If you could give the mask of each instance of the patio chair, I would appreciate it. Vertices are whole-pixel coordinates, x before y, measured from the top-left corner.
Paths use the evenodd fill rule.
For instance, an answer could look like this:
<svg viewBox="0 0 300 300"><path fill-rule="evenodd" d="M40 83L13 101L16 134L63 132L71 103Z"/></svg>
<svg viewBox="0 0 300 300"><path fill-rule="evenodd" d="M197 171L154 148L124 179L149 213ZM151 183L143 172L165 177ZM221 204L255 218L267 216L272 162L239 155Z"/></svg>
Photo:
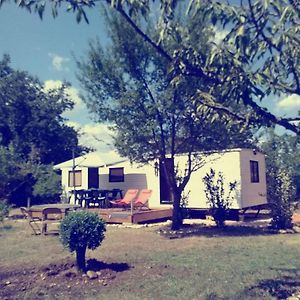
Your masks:
<svg viewBox="0 0 300 300"><path fill-rule="evenodd" d="M148 189L142 189L139 194L137 198L134 202L133 204L134 208L140 208L140 209L144 207L148 209L149 209L148 204L149 198L150 198L152 194L152 190Z"/></svg>
<svg viewBox="0 0 300 300"><path fill-rule="evenodd" d="M94 189L96 190L92 189L94 190L90 190L89 193L90 196L88 200L87 201L86 206L87 208L94 207L102 208L105 207L106 193L100 190Z"/></svg>
<svg viewBox="0 0 300 300"><path fill-rule="evenodd" d="M47 208L43 209L42 214L43 215L42 220L42 232L44 235L51 234L58 234L59 232L59 225L61 220L63 219L64 215L63 211L59 208L51 207L52 208ZM53 227L54 224L56 228L54 230Z"/></svg>
<svg viewBox="0 0 300 300"><path fill-rule="evenodd" d="M131 203L138 193L138 189L129 189L125 194L125 195L123 199L119 199L109 202L111 203L113 207L122 207L124 208L131 205Z"/></svg>
<svg viewBox="0 0 300 300"><path fill-rule="evenodd" d="M31 228L33 231L35 235L40 235L42 232L41 228L37 222L41 221L42 220L38 217L33 217L31 213L28 209L24 207L20 207L21 212L24 217L28 220L28 223Z"/></svg>
<svg viewBox="0 0 300 300"><path fill-rule="evenodd" d="M122 190L120 189L111 189L113 190L108 190L108 193L107 198L110 200L114 200L118 199L118 195L120 200L122 197L123 199Z"/></svg>

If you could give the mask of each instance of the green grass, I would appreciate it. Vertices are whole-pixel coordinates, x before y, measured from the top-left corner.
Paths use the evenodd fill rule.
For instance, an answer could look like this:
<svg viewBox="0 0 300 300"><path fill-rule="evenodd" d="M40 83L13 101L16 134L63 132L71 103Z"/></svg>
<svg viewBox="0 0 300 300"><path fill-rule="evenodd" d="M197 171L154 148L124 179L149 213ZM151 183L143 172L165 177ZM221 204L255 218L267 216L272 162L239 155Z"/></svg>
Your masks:
<svg viewBox="0 0 300 300"><path fill-rule="evenodd" d="M88 257L110 264L125 264L129 265L129 270L117 273L117 277L105 287L76 290L75 299L223 299L276 299L290 294L295 290L300 290L300 235L296 234L276 235L270 235L239 228L234 229L234 235L230 232L218 234L215 230L211 235L207 233L178 239L169 239L162 236L157 233L158 228L129 229L109 227L103 245L95 251L88 252ZM1 258L0 265L7 267L19 265L20 269L25 265L31 264L42 266L63 259L69 258L71 254L63 249L57 237L45 236L32 236L25 223L17 222L10 224L12 228L0 230L0 250ZM41 298L68 298L67 294L56 295L51 294L51 290L46 290ZM29 290L26 296L30 299L33 295Z"/></svg>

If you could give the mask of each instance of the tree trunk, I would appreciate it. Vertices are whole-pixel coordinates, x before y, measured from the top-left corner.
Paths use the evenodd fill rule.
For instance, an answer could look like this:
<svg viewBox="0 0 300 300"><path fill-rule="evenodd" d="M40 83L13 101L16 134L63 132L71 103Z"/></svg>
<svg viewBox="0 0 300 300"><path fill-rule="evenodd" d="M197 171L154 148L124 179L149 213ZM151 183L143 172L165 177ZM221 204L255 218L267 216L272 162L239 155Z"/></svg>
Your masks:
<svg viewBox="0 0 300 300"><path fill-rule="evenodd" d="M182 217L182 213L180 205L181 195L181 193L173 189L171 189L171 195L173 202L173 207L172 224L171 229L173 230L177 230L181 228L183 222Z"/></svg>
<svg viewBox="0 0 300 300"><path fill-rule="evenodd" d="M85 272L86 267L85 265L85 261L86 247L81 247L76 250L76 259L77 269L81 272Z"/></svg>

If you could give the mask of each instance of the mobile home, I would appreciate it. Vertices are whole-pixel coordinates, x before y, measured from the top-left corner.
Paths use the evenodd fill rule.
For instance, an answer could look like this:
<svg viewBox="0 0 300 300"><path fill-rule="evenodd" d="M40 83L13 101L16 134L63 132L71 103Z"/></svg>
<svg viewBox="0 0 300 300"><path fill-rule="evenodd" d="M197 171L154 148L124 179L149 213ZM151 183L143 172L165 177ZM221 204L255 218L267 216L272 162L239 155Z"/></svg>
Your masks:
<svg viewBox="0 0 300 300"><path fill-rule="evenodd" d="M123 158L116 159L109 161L101 158L101 154L90 153L91 154L68 161L55 166L56 169L61 169L62 173L62 183L65 193L69 194L74 189L87 189L91 188L104 189L111 189L118 188L125 192L129 189L151 189L153 192L149 204L149 208L158 208L167 207L172 205L169 195L169 191L164 170L165 170L159 162L155 162L142 166L135 163L131 163L127 160ZM234 200L231 206L232 209L241 209L261 205L267 203L266 191L265 156L261 153L255 150L249 149L231 149L217 152L199 153L195 156L194 160L199 159L199 167L193 172L184 192L187 207L193 209L204 209L208 207L203 178L212 168L217 173L222 172L224 179L225 194L227 193L226 189L232 181L237 183L237 187L234 193ZM179 171L184 172L186 167L187 155L177 155L173 163L177 165ZM193 162L194 168L197 162Z"/></svg>

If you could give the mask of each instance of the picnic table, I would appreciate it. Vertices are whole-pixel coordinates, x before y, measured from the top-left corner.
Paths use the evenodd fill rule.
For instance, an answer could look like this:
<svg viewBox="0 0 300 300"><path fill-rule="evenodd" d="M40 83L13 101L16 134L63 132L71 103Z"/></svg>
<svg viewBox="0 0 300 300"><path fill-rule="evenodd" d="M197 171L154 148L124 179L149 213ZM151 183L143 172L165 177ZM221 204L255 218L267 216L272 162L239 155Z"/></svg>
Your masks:
<svg viewBox="0 0 300 300"><path fill-rule="evenodd" d="M30 207L29 210L33 217L37 216L41 216L44 209L51 208L56 208L60 209L63 215L65 215L70 211L74 211L80 208L81 208L81 206L77 204L59 203L53 203L55 204L51 204L35 205Z"/></svg>
<svg viewBox="0 0 300 300"><path fill-rule="evenodd" d="M28 208L20 207L21 212L27 220L34 233L34 234L38 234L59 233L59 227L57 226L64 217L69 211L74 211L82 207L76 204L58 203L54 203L56 204L51 204L35 205ZM56 223L56 229L49 232L48 227ZM40 226L41 223L42 229Z"/></svg>

